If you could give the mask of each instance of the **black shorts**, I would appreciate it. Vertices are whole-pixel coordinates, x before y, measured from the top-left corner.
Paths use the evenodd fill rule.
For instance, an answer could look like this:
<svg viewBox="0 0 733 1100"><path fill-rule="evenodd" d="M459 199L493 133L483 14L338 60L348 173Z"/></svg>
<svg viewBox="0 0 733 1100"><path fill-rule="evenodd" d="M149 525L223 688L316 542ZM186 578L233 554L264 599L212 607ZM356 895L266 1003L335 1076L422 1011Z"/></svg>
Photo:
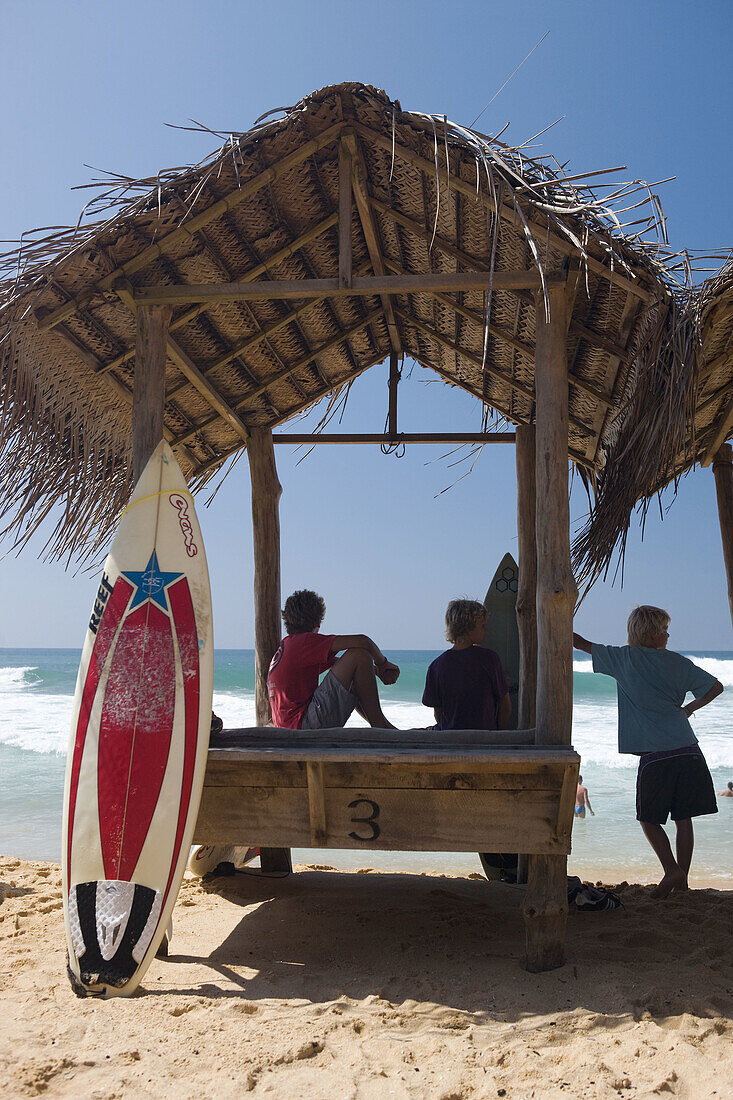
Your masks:
<svg viewBox="0 0 733 1100"><path fill-rule="evenodd" d="M718 809L713 782L702 752L697 745L664 754L647 754L641 758L637 776L636 799L637 820L648 823L665 824L669 815L675 821L716 813Z"/></svg>

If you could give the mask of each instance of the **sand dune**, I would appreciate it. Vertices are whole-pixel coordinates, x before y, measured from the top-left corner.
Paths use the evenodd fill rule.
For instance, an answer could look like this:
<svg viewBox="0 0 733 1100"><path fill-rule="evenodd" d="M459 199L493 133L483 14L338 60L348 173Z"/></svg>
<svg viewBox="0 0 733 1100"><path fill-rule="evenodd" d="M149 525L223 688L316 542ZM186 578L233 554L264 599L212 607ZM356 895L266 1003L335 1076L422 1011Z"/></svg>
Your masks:
<svg viewBox="0 0 733 1100"><path fill-rule="evenodd" d="M5 1096L227 1098L241 1095L365 1100L422 1096L437 1100L477 1097L725 1097L733 1090L733 893L702 890L654 903L646 886L622 887L624 909L600 914L571 913L568 925L568 964L555 972L533 976L522 970L521 888L445 876L350 874L306 867L288 879L270 880L244 875L207 886L187 877L176 909L170 958L152 965L137 996L104 1002L74 998L66 977L59 867L0 857L1 996L0 1059Z"/></svg>

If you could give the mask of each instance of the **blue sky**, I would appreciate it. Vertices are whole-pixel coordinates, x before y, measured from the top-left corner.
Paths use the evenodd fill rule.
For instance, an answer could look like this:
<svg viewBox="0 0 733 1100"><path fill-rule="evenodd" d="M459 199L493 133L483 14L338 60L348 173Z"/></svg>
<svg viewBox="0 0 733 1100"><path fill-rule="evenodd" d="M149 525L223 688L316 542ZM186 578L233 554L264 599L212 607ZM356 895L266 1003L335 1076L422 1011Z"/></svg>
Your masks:
<svg viewBox="0 0 733 1100"><path fill-rule="evenodd" d="M237 3L225 0L129 3L4 0L0 11L6 108L0 120L4 167L0 180L0 237L10 241L33 227L73 223L89 192L71 190L103 168L136 176L200 159L213 144L203 136L163 125L196 119L216 129L246 130L267 109L293 104L313 89L347 79L381 86L406 109L436 112L469 125L546 31L550 34L481 116L479 126L519 144L563 116L542 140L544 149L579 172L626 164L625 178L676 179L660 188L673 246L717 251L733 244L730 206L726 201L733 161L727 131L731 100L730 48L733 8L721 2L526 2L397 0ZM369 447L320 447L307 457L279 446L284 594L297 587L316 587L327 601L326 628L339 633L366 631L388 648L440 648L444 605L455 595L483 596L497 562L516 545L514 454L511 445L486 447L468 477L456 482L469 465L437 447L413 447L401 460ZM624 586L596 585L576 617L581 632L599 640L623 641L626 615L637 602L658 603L672 612L671 647L733 649L712 471L689 474L667 515L651 515L643 543L636 522L630 539ZM92 577L38 561L40 538L19 556L0 559L0 646L80 646L96 586ZM208 509L198 504L212 579L216 645L235 648L252 646L252 563L249 482L246 458L240 459ZM479 430L479 404L415 366L400 395L401 431ZM381 431L385 420L387 365L376 367L354 385L343 420L343 430ZM588 504L579 488L571 497L575 525Z"/></svg>

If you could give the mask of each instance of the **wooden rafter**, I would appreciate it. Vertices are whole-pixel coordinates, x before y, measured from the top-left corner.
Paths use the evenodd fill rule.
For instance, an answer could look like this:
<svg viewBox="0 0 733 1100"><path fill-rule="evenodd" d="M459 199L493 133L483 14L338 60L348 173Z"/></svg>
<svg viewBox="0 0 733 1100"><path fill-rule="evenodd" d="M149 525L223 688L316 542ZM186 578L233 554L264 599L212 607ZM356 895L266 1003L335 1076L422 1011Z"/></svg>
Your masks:
<svg viewBox="0 0 733 1100"><path fill-rule="evenodd" d="M284 380L294 373L304 368L320 356L357 334L369 325L383 318L383 311L377 310L370 314L355 325L339 334L311 352L296 363L281 370L258 383L254 389L250 391L236 404L235 409L239 410L249 404L275 384ZM177 442L185 442L215 422L219 417L212 417L192 427L177 438Z"/></svg>
<svg viewBox="0 0 733 1100"><path fill-rule="evenodd" d="M245 441L249 438L248 428L219 392L210 382L172 336L168 335L167 340L168 355L174 363L206 401L240 438ZM121 300L135 315L137 306L129 288L124 286L118 281L115 289Z"/></svg>
<svg viewBox="0 0 733 1100"><path fill-rule="evenodd" d="M285 433L273 436L273 443L278 444L305 445L333 445L400 444L458 444L511 443L516 441L516 432L466 432L462 433L312 433L297 434Z"/></svg>
<svg viewBox="0 0 733 1100"><path fill-rule="evenodd" d="M352 174L351 181L358 214L373 269L376 276L384 276L385 272L378 230L371 207L367 181L368 177L364 158L355 135L352 131L345 130L340 143L346 146L350 155ZM393 352L399 357L402 353L402 343L396 322L392 303L387 295L383 294L381 298Z"/></svg>
<svg viewBox="0 0 733 1100"><path fill-rule="evenodd" d="M434 341L496 379L522 395L532 403L535 399L534 391L530 388L525 386L510 376L487 363L484 365L480 357L458 346L433 328L421 322L401 310L396 310L397 314L404 323L412 326L429 339ZM576 429L586 435L591 432L585 424L571 417L571 422ZM446 378L453 384L458 384L455 377L445 374ZM505 412L493 399L489 402L501 412ZM510 419L516 419L513 415Z"/></svg>
<svg viewBox="0 0 733 1100"><path fill-rule="evenodd" d="M490 265L457 247L451 242L428 230L418 222L396 210L388 204L372 197L371 204L378 212L389 218L459 262L469 270L490 271ZM571 319L569 331L581 336L590 344L601 348L622 359L626 358L627 352L625 348L604 334L592 330L575 319ZM495 289L506 289L517 294L528 301L533 301L531 294L526 294L520 289L495 287ZM497 329L493 334L504 340L503 332ZM393 269L393 265L386 260L388 268ZM532 349L532 359L534 359L534 349Z"/></svg>
<svg viewBox="0 0 733 1100"><path fill-rule="evenodd" d="M476 186L447 171L441 162L437 169L435 162L427 160L408 148L387 138L370 127L356 121L350 124L356 133L389 153L404 159L429 177L434 179L437 171L441 182L453 190L461 192L471 198L493 206L485 193L477 197ZM621 285L644 301L655 302L655 297L645 287L614 270L612 271L600 261L587 255L588 269L617 285ZM566 255L573 255L577 249L571 243L537 222L530 212L526 210L525 215L528 222L535 225L543 241L547 240L552 247ZM516 220L514 207L504 203L498 210L501 219L514 224Z"/></svg>
<svg viewBox="0 0 733 1100"><path fill-rule="evenodd" d="M336 140L344 124L338 122L253 178L161 238L125 263L110 272L86 291L69 302L48 314L39 322L44 329L52 328L65 320L99 294L112 289L117 279L129 277L187 239L193 237L198 230L228 211L241 204L261 189L277 180L322 148Z"/></svg>
<svg viewBox="0 0 733 1100"><path fill-rule="evenodd" d="M731 397L716 419L718 425L712 437L711 441L707 446L701 462L702 467L708 467L713 461L720 447L725 443L733 428L733 397Z"/></svg>
<svg viewBox="0 0 733 1100"><path fill-rule="evenodd" d="M529 362L534 363L534 348L507 330L490 323L489 328L490 334L508 344L528 358ZM481 328L485 328L485 317L464 306L458 301L440 293L433 293L434 298L454 311L458 314ZM582 392L592 397L606 408L611 408L611 401L607 396L591 384L586 382L573 373L569 373L569 383ZM398 267L390 261L386 261L387 267L396 274L402 273Z"/></svg>
<svg viewBox="0 0 733 1100"><path fill-rule="evenodd" d="M285 422L317 402L329 393L342 387L353 381L363 373L384 360L384 354L380 353L364 365L356 369L337 381L326 384L316 390L305 400L283 413L280 419L269 427L273 428ZM214 459L200 465L194 471L194 476L201 476L222 463L242 448L242 444L237 444L224 451Z"/></svg>

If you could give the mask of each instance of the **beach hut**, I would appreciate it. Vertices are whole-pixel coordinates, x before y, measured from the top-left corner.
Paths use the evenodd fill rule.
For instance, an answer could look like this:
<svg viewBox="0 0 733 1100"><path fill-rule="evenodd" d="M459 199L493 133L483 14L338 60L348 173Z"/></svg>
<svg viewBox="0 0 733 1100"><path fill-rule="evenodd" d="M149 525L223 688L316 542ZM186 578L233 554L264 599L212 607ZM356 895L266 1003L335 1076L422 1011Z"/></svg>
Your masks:
<svg viewBox="0 0 733 1100"><path fill-rule="evenodd" d="M118 179L92 202L75 230L28 236L6 261L1 326L0 498L7 535L21 545L55 506L63 509L47 551L57 557L94 555L106 542L148 457L164 434L194 491L211 480L230 456L247 449L252 482L257 730L211 753L197 839L261 842L264 866L289 866L287 845L456 848L460 841L531 854L525 905L528 966L541 971L564 961L566 874L578 758L571 748L573 610L577 596L569 536L568 461L598 496L598 511L576 547L578 576L591 581L606 566L637 500L668 480L680 458L689 459L689 422L695 399L694 326L687 293L666 250L657 198L638 184L618 187L566 173L556 162L433 115L409 112L376 88L350 83L322 89L238 135L219 135L222 145L207 161L145 180ZM507 442L507 433L488 430L492 409L514 430L517 458L520 580L517 604L521 654L519 730L493 738L468 731L446 746L434 735L351 732L295 739L270 730L265 674L280 637L279 496L274 450L281 443ZM407 356L484 403L486 431L461 435L402 435L397 420L401 360ZM291 418L389 358L386 431L367 436L275 431ZM622 230L617 210L633 206L633 225Z"/></svg>

